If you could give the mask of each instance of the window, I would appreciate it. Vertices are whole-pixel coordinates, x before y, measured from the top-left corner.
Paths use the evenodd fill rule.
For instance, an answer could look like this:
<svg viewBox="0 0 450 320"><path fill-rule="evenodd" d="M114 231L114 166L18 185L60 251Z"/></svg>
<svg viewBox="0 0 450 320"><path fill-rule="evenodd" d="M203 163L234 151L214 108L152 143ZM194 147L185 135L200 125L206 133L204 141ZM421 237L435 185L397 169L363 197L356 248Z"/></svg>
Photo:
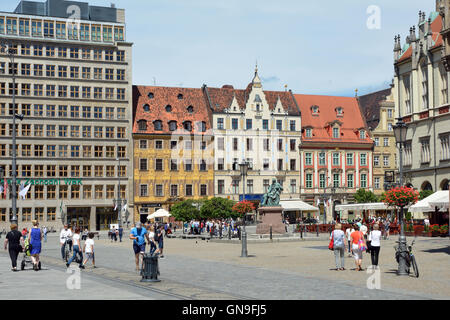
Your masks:
<svg viewBox="0 0 450 320"><path fill-rule="evenodd" d="M282 131L283 129L283 121L281 120L276 120L276 128L278 131Z"/></svg>
<svg viewBox="0 0 450 320"><path fill-rule="evenodd" d="M380 189L380 179L379 177L375 177L374 180L374 188L376 189Z"/></svg>
<svg viewBox="0 0 450 320"><path fill-rule="evenodd" d="M376 155L374 157L374 165L375 167L379 167L380 165L380 156Z"/></svg>
<svg viewBox="0 0 450 320"><path fill-rule="evenodd" d="M421 76L422 74L421 80L422 86L421 90L422 94L422 109L424 110L428 109L428 72L427 68L428 66L424 64L424 65L421 66Z"/></svg>
<svg viewBox="0 0 450 320"><path fill-rule="evenodd" d="M91 107L87 106L83 106L82 109L82 118L87 119L91 118Z"/></svg>
<svg viewBox="0 0 450 320"><path fill-rule="evenodd" d="M367 174L361 174L361 188L367 188Z"/></svg>
<svg viewBox="0 0 450 320"><path fill-rule="evenodd" d="M389 119L393 118L393 109L388 109L387 111L388 117Z"/></svg>
<svg viewBox="0 0 450 320"><path fill-rule="evenodd" d="M90 79L91 77L91 68L89 67L82 67L82 78L85 79Z"/></svg>
<svg viewBox="0 0 450 320"><path fill-rule="evenodd" d="M103 108L101 107L94 107L94 118L97 119L102 119L103 117ZM148 129L147 128L146 122L145 120L141 120L141 121L145 121L145 128L144 130ZM139 125L139 129L141 127L140 123Z"/></svg>
<svg viewBox="0 0 450 320"><path fill-rule="evenodd" d="M96 185L95 188L95 198L98 199L103 199L103 185Z"/></svg>
<svg viewBox="0 0 450 320"><path fill-rule="evenodd" d="M233 118L232 121L232 129L234 130L238 130L239 128L238 124L238 120L237 118Z"/></svg>
<svg viewBox="0 0 450 320"><path fill-rule="evenodd" d="M161 171L165 170L163 168L163 160L161 159L156 159L155 162L155 170L157 171Z"/></svg>
<svg viewBox="0 0 450 320"><path fill-rule="evenodd" d="M311 166L312 164L312 153L305 153L305 165Z"/></svg>
<svg viewBox="0 0 450 320"><path fill-rule="evenodd" d="M340 154L338 153L333 153L333 166L339 166L340 164Z"/></svg>
<svg viewBox="0 0 450 320"><path fill-rule="evenodd" d="M199 170L202 171L207 171L207 165L205 160L201 160L199 166Z"/></svg>
<svg viewBox="0 0 450 320"><path fill-rule="evenodd" d="M94 146L94 157L97 158L102 158L103 156L103 147L101 146Z"/></svg>
<svg viewBox="0 0 450 320"><path fill-rule="evenodd" d="M218 118L217 121L217 129L222 130L224 129L224 118Z"/></svg>
<svg viewBox="0 0 450 320"><path fill-rule="evenodd" d="M232 182L232 193L235 194L239 194L239 188L240 180L237 180L233 179Z"/></svg>
<svg viewBox="0 0 450 320"><path fill-rule="evenodd" d="M393 131L393 127L392 123L388 123L388 131L391 132Z"/></svg>
<svg viewBox="0 0 450 320"><path fill-rule="evenodd" d="M21 19L19 21L19 35L24 36L29 36L30 34L30 22L29 20ZM3 30L0 30L0 33L3 33ZM3 27L1 24L0 28L3 29ZM4 20L2 19L4 18L0 18L0 21Z"/></svg>
<svg viewBox="0 0 450 320"><path fill-rule="evenodd" d="M367 164L367 154L363 153L361 154L360 155L360 166L366 166Z"/></svg>
<svg viewBox="0 0 450 320"><path fill-rule="evenodd" d="M92 151L92 147L90 146L83 146L83 158L89 158L92 156L91 149Z"/></svg>
<svg viewBox="0 0 450 320"><path fill-rule="evenodd" d="M91 166L83 166L83 177L91 177L92 173L91 168Z"/></svg>
<svg viewBox="0 0 450 320"><path fill-rule="evenodd" d="M335 188L339 188L340 186L340 174L335 174L337 173L333 174L333 187Z"/></svg>
<svg viewBox="0 0 450 320"><path fill-rule="evenodd" d="M121 50L117 51L116 58L116 60L121 62L125 61L125 51L119 51Z"/></svg>
<svg viewBox="0 0 450 320"><path fill-rule="evenodd" d="M65 39L66 37L66 23L64 22L56 22L56 38L61 39Z"/></svg>
<svg viewBox="0 0 450 320"><path fill-rule="evenodd" d="M429 138L427 139L423 139L420 141L421 145L421 163L429 163L431 159L430 154L430 142Z"/></svg>
<svg viewBox="0 0 450 320"><path fill-rule="evenodd" d="M68 156L67 149L68 151L68 146L64 145L60 145L59 148L59 157L62 158L67 158Z"/></svg>
<svg viewBox="0 0 450 320"><path fill-rule="evenodd" d="M56 221L56 208L47 208L47 221ZM52 190L53 194L55 194L56 196L55 190ZM52 198L48 197L50 199L55 199L55 197ZM52 189L55 189L55 187L54 185ZM50 187L49 185L48 189Z"/></svg>
<svg viewBox="0 0 450 320"><path fill-rule="evenodd" d="M68 177L68 166L66 165L62 165L64 166L59 166L59 176L62 177Z"/></svg>
<svg viewBox="0 0 450 320"><path fill-rule="evenodd" d="M238 138L233 138L233 151L238 151L238 148L239 142Z"/></svg>
<svg viewBox="0 0 450 320"><path fill-rule="evenodd" d="M405 75L404 77L403 75L403 80L405 95L404 101L405 105L405 113L408 114L412 113L411 102L411 97L410 93L411 87L410 75Z"/></svg>
<svg viewBox="0 0 450 320"><path fill-rule="evenodd" d="M100 42L101 40L101 26L99 25L92 25L91 27L92 41L95 41Z"/></svg>
<svg viewBox="0 0 450 320"><path fill-rule="evenodd" d="M58 108L58 117L63 118L67 118L68 113L67 112L67 106L61 106L61 104Z"/></svg>
<svg viewBox="0 0 450 320"><path fill-rule="evenodd" d="M114 27L114 37L115 41L124 41L124 28L122 27Z"/></svg>
<svg viewBox="0 0 450 320"><path fill-rule="evenodd" d="M31 75L31 64L22 64L22 75L28 76Z"/></svg>
<svg viewBox="0 0 450 320"><path fill-rule="evenodd" d="M114 51L112 50L105 50L105 60L108 61L113 61Z"/></svg>
<svg viewBox="0 0 450 320"><path fill-rule="evenodd" d="M79 67L70 67L70 77L74 79L78 79L79 77Z"/></svg>
<svg viewBox="0 0 450 320"><path fill-rule="evenodd" d="M177 122L175 121L171 121L167 124L169 124L169 131L176 131L177 129Z"/></svg>
<svg viewBox="0 0 450 320"><path fill-rule="evenodd" d="M148 169L148 160L146 159L140 159L139 162L139 170L142 171L147 171Z"/></svg>
<svg viewBox="0 0 450 320"><path fill-rule="evenodd" d="M384 138L384 145L383 143L384 147L388 147L389 145L389 138Z"/></svg>
<svg viewBox="0 0 450 320"><path fill-rule="evenodd" d="M311 189L313 186L313 174L309 173L307 173L306 176L306 188Z"/></svg>
<svg viewBox="0 0 450 320"><path fill-rule="evenodd" d="M223 195L225 192L225 181L223 180L218 180L218 194Z"/></svg>
<svg viewBox="0 0 450 320"><path fill-rule="evenodd" d="M184 170L189 172L192 171L192 161L191 159L187 159L185 160L184 161Z"/></svg>
<svg viewBox="0 0 450 320"><path fill-rule="evenodd" d="M333 128L333 138L338 139L339 137L339 128Z"/></svg>
<svg viewBox="0 0 450 320"><path fill-rule="evenodd" d="M158 197L163 197L164 195L163 185L158 184L158 185L155 186L155 196Z"/></svg>
<svg viewBox="0 0 450 320"><path fill-rule="evenodd" d="M251 130L252 128L252 119L246 119L246 128L247 130Z"/></svg>
<svg viewBox="0 0 450 320"><path fill-rule="evenodd" d="M263 130L269 130L269 121L267 120L263 120Z"/></svg>
<svg viewBox="0 0 450 320"><path fill-rule="evenodd" d="M97 177L103 177L104 173L103 175L103 166L101 165L97 165L95 166L94 167L94 176Z"/></svg>
<svg viewBox="0 0 450 320"><path fill-rule="evenodd" d="M43 65L41 64L35 64L34 67L34 76L41 77L43 76Z"/></svg>
<svg viewBox="0 0 450 320"><path fill-rule="evenodd" d="M352 174L347 174L347 187L350 188L354 188L354 175Z"/></svg>
<svg viewBox="0 0 450 320"><path fill-rule="evenodd" d="M94 99L102 99L103 97L103 88L99 87L95 87L94 90Z"/></svg>
<svg viewBox="0 0 450 320"><path fill-rule="evenodd" d="M140 187L140 197L147 197L148 195L148 185L144 184L141 184Z"/></svg>
<svg viewBox="0 0 450 320"><path fill-rule="evenodd" d="M34 56L43 56L43 46L41 45L36 45L35 43L34 48Z"/></svg>
<svg viewBox="0 0 450 320"><path fill-rule="evenodd" d="M200 196L207 196L207 185L203 184L201 185L200 186Z"/></svg>
<svg viewBox="0 0 450 320"><path fill-rule="evenodd" d="M117 72L117 81L124 81L125 79L125 70L121 69L118 69Z"/></svg>
<svg viewBox="0 0 450 320"><path fill-rule="evenodd" d="M246 141L246 150L249 151L253 151L253 139L249 138L247 138Z"/></svg>
<svg viewBox="0 0 450 320"><path fill-rule="evenodd" d="M292 171L296 171L297 167L296 169L296 161L295 159L291 159L290 162L290 170Z"/></svg>
<svg viewBox="0 0 450 320"><path fill-rule="evenodd" d="M360 139L363 140L366 138L366 134L365 130L360 130Z"/></svg>
<svg viewBox="0 0 450 320"><path fill-rule="evenodd" d="M384 156L383 159L383 163L384 167L389 167L390 163L389 165L389 156Z"/></svg>
<svg viewBox="0 0 450 320"><path fill-rule="evenodd" d="M153 122L155 132L156 131L161 131L163 130L163 126L162 121L158 120L157 120Z"/></svg>
<svg viewBox="0 0 450 320"><path fill-rule="evenodd" d="M67 97L67 86L58 86L58 97Z"/></svg>
<svg viewBox="0 0 450 320"><path fill-rule="evenodd" d="M320 152L322 153L319 153L319 165L321 166L325 166L326 164L326 156L324 152Z"/></svg>
<svg viewBox="0 0 450 320"><path fill-rule="evenodd" d="M177 197L178 195L178 185L171 185L171 197Z"/></svg>
<svg viewBox="0 0 450 320"><path fill-rule="evenodd" d="M296 149L296 140L291 139L290 142L290 151L294 151L295 153Z"/></svg>
<svg viewBox="0 0 450 320"><path fill-rule="evenodd" d="M296 122L295 120L291 120L290 123L290 131L294 132L295 130L296 132Z"/></svg>
<svg viewBox="0 0 450 320"><path fill-rule="evenodd" d="M178 141L170 141L170 149L173 150L177 149L178 143Z"/></svg>
<svg viewBox="0 0 450 320"><path fill-rule="evenodd" d="M354 164L353 158L354 159L353 153L347 153L346 157L347 159L347 165L349 166L353 166Z"/></svg>
<svg viewBox="0 0 450 320"><path fill-rule="evenodd" d="M441 161L448 160L450 159L450 142L449 144L450 138L449 140L450 135L447 134L440 137L441 145Z"/></svg>
<svg viewBox="0 0 450 320"><path fill-rule="evenodd" d="M263 150L266 151L270 151L270 139L264 139L263 142Z"/></svg>
<svg viewBox="0 0 450 320"><path fill-rule="evenodd" d="M80 166L71 166L71 177L79 177L80 175Z"/></svg>
<svg viewBox="0 0 450 320"><path fill-rule="evenodd" d="M319 188L323 189L324 188L326 187L325 182L326 178L326 174L324 173L320 173L319 176Z"/></svg>
<svg viewBox="0 0 450 320"><path fill-rule="evenodd" d="M30 222L32 219L32 208L22 208L22 221L25 222Z"/></svg>
<svg viewBox="0 0 450 320"><path fill-rule="evenodd" d="M311 138L312 136L312 129L311 128L307 128L305 132L306 132L306 136L307 138Z"/></svg>

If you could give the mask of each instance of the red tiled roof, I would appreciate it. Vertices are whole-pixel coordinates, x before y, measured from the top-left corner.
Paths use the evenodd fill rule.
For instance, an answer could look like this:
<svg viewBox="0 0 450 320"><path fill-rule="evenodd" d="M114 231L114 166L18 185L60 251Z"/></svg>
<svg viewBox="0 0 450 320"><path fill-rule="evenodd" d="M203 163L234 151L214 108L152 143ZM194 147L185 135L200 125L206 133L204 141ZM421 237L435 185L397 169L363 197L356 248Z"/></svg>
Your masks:
<svg viewBox="0 0 450 320"><path fill-rule="evenodd" d="M133 133L156 134L171 134L168 123L176 120L178 129L183 129L183 123L186 121L191 121L193 129L191 133L196 134L202 134L196 126L196 122L205 122L207 131L211 129L210 114L202 89L167 87L143 86L133 86L133 108L134 112ZM147 131L139 130L138 123L141 120L147 120ZM157 120L162 120L162 131L155 131L153 122ZM167 104L172 107L172 111L167 113L166 109ZM193 106L193 112L189 113L187 109L189 106ZM145 105L149 105L149 111L144 110ZM182 99L177 98L180 94L184 95ZM153 94L153 98L148 97L151 92Z"/></svg>
<svg viewBox="0 0 450 320"><path fill-rule="evenodd" d="M302 133L302 140L305 142L319 142L360 143L374 144L368 135L367 125L366 124L359 106L357 98L329 96L307 95L295 94L295 98L302 114L302 127L307 128L309 127L313 129L313 138L306 138L305 132ZM337 121L341 124L340 129L341 136L340 139L332 139L332 130L330 124ZM360 140L358 129L366 129L366 139ZM313 106L319 106L319 111L318 115L313 115L311 108ZM336 107L342 107L343 111L343 116L337 116Z"/></svg>
<svg viewBox="0 0 450 320"><path fill-rule="evenodd" d="M438 15L436 19L431 23L432 37L434 43L435 43L433 47L431 48L436 48L442 46L443 42L442 35L439 33L442 31L443 27L443 23L442 16L440 15Z"/></svg>
<svg viewBox="0 0 450 320"><path fill-rule="evenodd" d="M398 61L399 62L404 61L412 57L412 46L409 46L409 47L403 55L402 55Z"/></svg>
<svg viewBox="0 0 450 320"><path fill-rule="evenodd" d="M239 90L227 87L217 88L206 87L211 104L211 107L214 112L224 112L224 110L230 107L235 96L240 108L245 108L253 85L250 83L245 90ZM274 110L279 98L285 111L288 111L289 115L300 115L299 111L292 96L291 92L281 91L263 91L266 100L269 105L269 110Z"/></svg>

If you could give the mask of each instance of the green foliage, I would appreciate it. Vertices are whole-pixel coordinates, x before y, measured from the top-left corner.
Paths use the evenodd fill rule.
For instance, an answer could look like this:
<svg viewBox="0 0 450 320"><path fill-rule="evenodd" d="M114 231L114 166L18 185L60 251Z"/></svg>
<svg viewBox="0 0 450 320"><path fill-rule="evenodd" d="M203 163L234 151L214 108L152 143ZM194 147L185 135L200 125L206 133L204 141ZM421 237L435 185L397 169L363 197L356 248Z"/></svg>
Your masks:
<svg viewBox="0 0 450 320"><path fill-rule="evenodd" d="M239 217L239 213L233 212L232 207L233 209L234 201L228 199L216 197L211 199L205 200L200 210L201 217L205 219L217 219L228 218L232 217L235 218Z"/></svg>
<svg viewBox="0 0 450 320"><path fill-rule="evenodd" d="M407 212L405 215L405 217L406 221L410 221L412 218L412 213L411 212Z"/></svg>
<svg viewBox="0 0 450 320"><path fill-rule="evenodd" d="M419 200L422 200L434 193L434 191L430 190L422 190L421 192L420 190L419 196Z"/></svg>
<svg viewBox="0 0 450 320"><path fill-rule="evenodd" d="M184 222L189 221L193 219L198 219L202 216L200 216L200 211L197 207L199 203L197 200L197 202L192 200L187 200L176 203L173 207L172 205L171 212L172 216L174 217L176 221L182 221Z"/></svg>
<svg viewBox="0 0 450 320"><path fill-rule="evenodd" d="M354 197L356 202L359 203L371 203L378 202L379 200L377 196L372 192L371 191L367 191L364 189L360 189L355 193Z"/></svg>

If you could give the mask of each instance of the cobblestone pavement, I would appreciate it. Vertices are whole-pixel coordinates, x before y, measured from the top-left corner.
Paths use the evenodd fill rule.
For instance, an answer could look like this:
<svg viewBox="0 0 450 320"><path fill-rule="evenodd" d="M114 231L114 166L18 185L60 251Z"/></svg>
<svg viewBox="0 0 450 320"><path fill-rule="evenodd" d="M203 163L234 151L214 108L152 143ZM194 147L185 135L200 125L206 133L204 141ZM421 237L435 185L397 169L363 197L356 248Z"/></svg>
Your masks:
<svg viewBox="0 0 450 320"><path fill-rule="evenodd" d="M395 238L383 242L380 256L381 278L381 290L367 290L367 280L371 275L364 272L353 271L354 263L352 258L346 258L346 271L334 271L334 254L327 249L328 240L278 243L249 244L248 249L251 257L244 259L239 257L241 248L240 244L215 243L197 240L165 239L165 259L160 259L161 281L148 286L163 299L337 299L450 299L450 293L450 243L449 239L418 239L414 248L421 274L419 279L411 277L399 277L395 275L396 264L394 258ZM139 275L134 272L134 255L132 249L131 240L125 239L123 243L112 243L107 239L96 240L96 262L101 268L93 270L91 276L99 282L112 281L119 287L126 286L127 281L139 282ZM61 262L57 237L51 236L43 251L51 266ZM363 265L367 267L371 258L365 253ZM164 297L164 293L175 293Z"/></svg>

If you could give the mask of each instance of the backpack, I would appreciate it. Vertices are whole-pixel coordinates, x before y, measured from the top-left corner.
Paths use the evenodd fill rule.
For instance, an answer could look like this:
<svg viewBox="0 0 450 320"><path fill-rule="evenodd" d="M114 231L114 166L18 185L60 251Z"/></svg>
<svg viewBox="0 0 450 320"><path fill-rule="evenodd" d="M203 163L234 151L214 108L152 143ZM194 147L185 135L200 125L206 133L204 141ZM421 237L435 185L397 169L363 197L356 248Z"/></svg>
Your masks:
<svg viewBox="0 0 450 320"><path fill-rule="evenodd" d="M338 238L334 237L335 231L333 231L334 244L334 248L335 247L341 248L345 246L344 243L345 234L342 233L340 238Z"/></svg>

